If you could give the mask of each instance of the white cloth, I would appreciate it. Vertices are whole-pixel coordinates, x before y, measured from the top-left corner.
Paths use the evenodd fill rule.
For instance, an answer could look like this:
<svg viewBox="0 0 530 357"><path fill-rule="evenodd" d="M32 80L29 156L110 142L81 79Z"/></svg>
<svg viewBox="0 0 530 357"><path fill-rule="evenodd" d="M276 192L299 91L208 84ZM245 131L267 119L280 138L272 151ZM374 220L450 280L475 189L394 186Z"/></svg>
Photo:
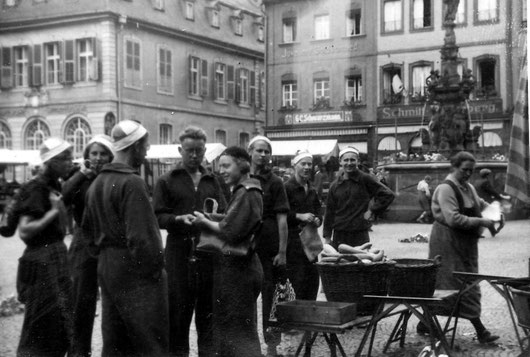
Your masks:
<svg viewBox="0 0 530 357"><path fill-rule="evenodd" d="M429 197L431 196L429 185L425 180L420 180L417 186L417 190L425 192L426 196Z"/></svg>

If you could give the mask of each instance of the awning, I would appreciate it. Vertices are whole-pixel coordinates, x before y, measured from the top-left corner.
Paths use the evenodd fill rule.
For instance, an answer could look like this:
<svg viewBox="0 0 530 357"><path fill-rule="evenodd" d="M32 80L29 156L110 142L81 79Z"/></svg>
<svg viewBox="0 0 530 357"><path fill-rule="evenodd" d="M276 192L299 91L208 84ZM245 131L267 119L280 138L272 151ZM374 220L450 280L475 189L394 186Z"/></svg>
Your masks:
<svg viewBox="0 0 530 357"><path fill-rule="evenodd" d="M181 157L178 148L181 145L174 144L172 145L150 145L150 149L147 153L146 159L180 159ZM219 143L207 143L206 148L205 159L210 163L220 156L220 155L226 148L223 144Z"/></svg>
<svg viewBox="0 0 530 357"><path fill-rule="evenodd" d="M320 156L333 155L338 156L338 149L337 140L288 140L284 141L272 141L272 156L295 156L297 150L305 150L315 156Z"/></svg>
<svg viewBox="0 0 530 357"><path fill-rule="evenodd" d="M20 150L0 149L0 164L35 164L40 163L40 159L39 150Z"/></svg>

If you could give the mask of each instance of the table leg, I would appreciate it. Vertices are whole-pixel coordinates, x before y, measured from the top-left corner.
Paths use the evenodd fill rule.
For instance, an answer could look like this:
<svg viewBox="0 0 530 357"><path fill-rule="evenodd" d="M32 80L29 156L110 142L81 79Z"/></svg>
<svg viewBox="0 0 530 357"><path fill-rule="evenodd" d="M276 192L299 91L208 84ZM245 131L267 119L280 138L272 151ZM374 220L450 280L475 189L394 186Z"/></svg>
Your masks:
<svg viewBox="0 0 530 357"><path fill-rule="evenodd" d="M330 356L333 357L337 357L336 351L336 347L335 342L327 333L323 333L323 335L327 343L330 350Z"/></svg>
<svg viewBox="0 0 530 357"><path fill-rule="evenodd" d="M335 333L331 333L333 334L330 334L330 338L335 341L335 345L338 347L340 354L341 352L342 357L347 357L347 356L342 346L338 337Z"/></svg>
<svg viewBox="0 0 530 357"><path fill-rule="evenodd" d="M442 331L441 327L435 315L430 312L429 306L425 304L422 307L422 309L426 318L429 323L429 327L431 331L430 335L431 337L431 345L433 350L436 351L436 343L435 336L437 336L446 354L451 357L451 350L447 341L445 337L444 331Z"/></svg>
<svg viewBox="0 0 530 357"><path fill-rule="evenodd" d="M373 345L373 341L375 337L375 331L377 327L377 322L386 316L391 312L398 306L401 304L397 303L394 304L384 311L383 312L385 303L381 302L378 306L369 323L357 350L355 354L356 357L360 357L370 334L372 332L371 340L367 357L371 357L371 350Z"/></svg>
<svg viewBox="0 0 530 357"><path fill-rule="evenodd" d="M298 357L300 354L303 347L307 342L310 337L311 333L309 331L305 331L303 336L302 339L299 344L295 354L295 357Z"/></svg>
<svg viewBox="0 0 530 357"><path fill-rule="evenodd" d="M310 337L310 338L307 339L305 345L305 350L304 357L309 357L311 356L311 352L312 346L314 343L318 334L318 332L314 332L311 336L311 334L309 331L308 333Z"/></svg>
<svg viewBox="0 0 530 357"><path fill-rule="evenodd" d="M522 351L524 348L524 340L525 339L521 338L518 328L518 327L514 313L513 307L514 305L512 296L509 291L507 284L503 284L503 286L504 294L501 294L505 299L507 303L510 315L516 336L517 339L520 345Z"/></svg>

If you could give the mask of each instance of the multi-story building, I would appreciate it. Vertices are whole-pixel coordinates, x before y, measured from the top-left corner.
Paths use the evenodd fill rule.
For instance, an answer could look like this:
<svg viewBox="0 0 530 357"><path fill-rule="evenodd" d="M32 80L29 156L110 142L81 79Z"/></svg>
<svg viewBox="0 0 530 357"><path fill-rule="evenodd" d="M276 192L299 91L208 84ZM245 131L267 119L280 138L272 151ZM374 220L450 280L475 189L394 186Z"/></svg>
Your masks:
<svg viewBox="0 0 530 357"><path fill-rule="evenodd" d="M340 146L353 145L365 153L372 144L371 139L375 137L376 94L377 88L371 84L375 82L377 41L375 16L377 5L375 1L347 1L325 0L318 1L286 0L264 0L267 17L266 73L267 77L267 134L272 140L313 139L337 139Z"/></svg>
<svg viewBox="0 0 530 357"><path fill-rule="evenodd" d="M229 145L245 145L253 134L260 131L264 120L264 18L259 2L240 0L217 1L213 0L90 0L2 0L0 16L0 148L37 149L42 141L49 136L63 137L74 144L75 156L79 157L87 141L95 134L108 133L114 124L123 118L140 121L149 130L152 144L171 144L176 140L179 131L191 124L204 127L211 141Z"/></svg>
<svg viewBox="0 0 530 357"><path fill-rule="evenodd" d="M313 1L291 0L264 0L267 17L267 134L272 138L295 139L336 138L340 145L353 144L375 161L395 152L412 153L422 150L421 130L426 130L431 114L430 107L426 100L426 81L432 70L441 70L440 50L444 41L443 15L444 0L317 0ZM509 141L510 121L514 103L522 54L526 49L526 0L460 0L456 17L456 39L460 55L459 74L470 68L476 81L476 88L467 103L470 114L471 127L476 135L480 155L506 154Z"/></svg>

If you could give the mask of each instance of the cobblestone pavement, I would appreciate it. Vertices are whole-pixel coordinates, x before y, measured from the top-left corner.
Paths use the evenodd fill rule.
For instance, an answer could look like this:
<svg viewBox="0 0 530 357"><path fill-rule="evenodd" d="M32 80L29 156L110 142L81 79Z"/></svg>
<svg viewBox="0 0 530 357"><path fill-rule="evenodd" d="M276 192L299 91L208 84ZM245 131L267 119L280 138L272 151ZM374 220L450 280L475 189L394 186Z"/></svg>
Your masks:
<svg viewBox="0 0 530 357"><path fill-rule="evenodd" d="M492 332L501 336L497 344L483 345L478 343L473 328L467 320L459 320L454 355L465 357L517 357L521 353L504 299L487 282L481 282L481 287L483 296L482 301L483 308L482 319L487 328ZM480 273L487 274L520 277L529 275L530 243L530 220L509 221L503 231L495 238L487 237L479 243ZM422 224L380 223L372 227L371 240L375 248L384 249L388 258L427 258L428 243L398 243L398 239L410 237L420 233L430 233L430 226ZM428 337L418 335L415 330L417 319L412 317L409 324L404 348L400 348L397 343L392 344L386 354L381 353L397 318L393 317L383 320L378 326L372 356L404 357L416 357L429 342ZM16 265L24 247L19 238L0 239L0 299L15 293ZM20 314L8 317L0 317L0 357L8 357L15 356L23 315ZM361 328L354 328L338 337L348 356L354 356L365 329ZM298 333L283 334L281 345L277 351L285 356L293 356L302 335ZM101 356L100 306L99 305L93 341L94 356ZM318 336L312 351L312 356L327 357L330 353L323 337ZM197 357L196 335L192 326L190 357ZM317 299L325 301L325 296L322 292ZM366 348L362 354L368 353ZM262 345L263 353L266 346Z"/></svg>

